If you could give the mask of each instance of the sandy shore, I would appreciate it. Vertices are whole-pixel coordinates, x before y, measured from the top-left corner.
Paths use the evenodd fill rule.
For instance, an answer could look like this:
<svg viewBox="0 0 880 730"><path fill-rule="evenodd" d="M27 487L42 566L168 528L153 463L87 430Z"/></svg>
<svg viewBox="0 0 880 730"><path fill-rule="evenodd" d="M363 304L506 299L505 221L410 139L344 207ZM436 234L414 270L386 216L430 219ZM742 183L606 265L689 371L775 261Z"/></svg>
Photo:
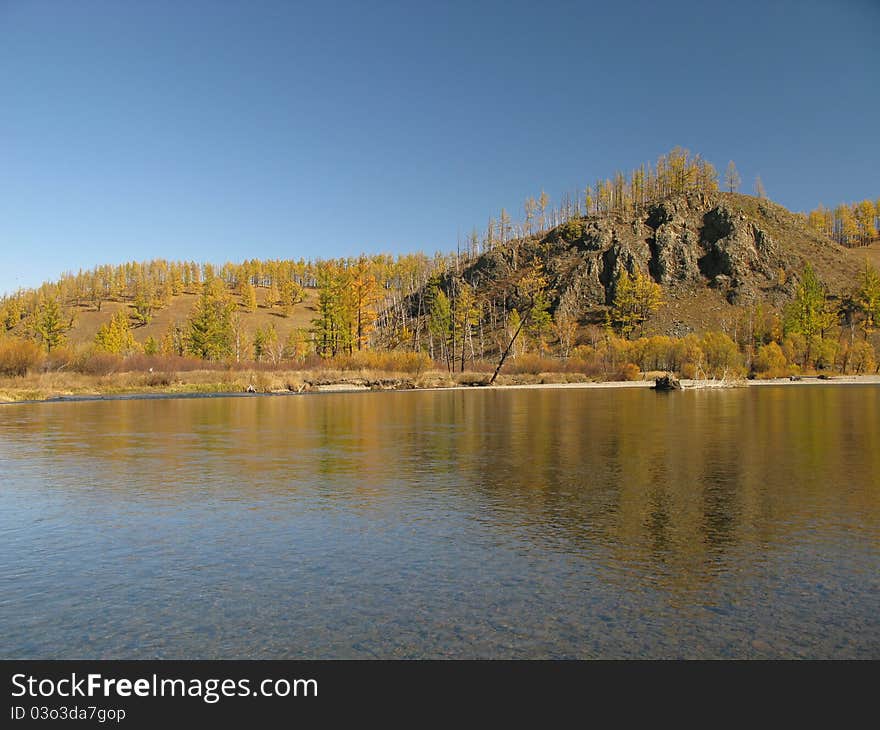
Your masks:
<svg viewBox="0 0 880 730"><path fill-rule="evenodd" d="M823 380L815 376L804 376L799 380L792 380L788 378L781 378L761 380L731 380L733 381L683 379L679 381L683 390L706 389L721 389L762 386L786 386L867 384L880 385L880 375L835 375ZM509 389L540 388L651 388L654 384L654 380L640 380L638 381L614 381L558 384L525 384L494 386L498 388Z"/></svg>
<svg viewBox="0 0 880 730"><path fill-rule="evenodd" d="M811 385L823 385L872 384L876 385L880 384L880 375L833 375L826 379L821 379L815 376L804 376L799 380L792 381L788 378L747 381L749 386L786 385L796 386Z"/></svg>
<svg viewBox="0 0 880 730"><path fill-rule="evenodd" d="M212 392L177 392L147 391L142 392L61 394L43 398L29 398L13 400L0 400L0 405L107 400L212 398L223 397L275 397L338 393L376 392L368 386L353 383L342 382L318 385L305 392L282 391L264 392L218 391ZM747 387L786 386L880 385L880 375L836 375L823 380L815 376L804 376L798 380L784 378L761 380L740 380L730 381L681 379L682 390L727 389ZM389 388L381 392L427 392L463 390L572 389L609 389L632 388L650 389L655 381L651 380L559 383L498 384L491 386L458 385L439 387L421 387Z"/></svg>

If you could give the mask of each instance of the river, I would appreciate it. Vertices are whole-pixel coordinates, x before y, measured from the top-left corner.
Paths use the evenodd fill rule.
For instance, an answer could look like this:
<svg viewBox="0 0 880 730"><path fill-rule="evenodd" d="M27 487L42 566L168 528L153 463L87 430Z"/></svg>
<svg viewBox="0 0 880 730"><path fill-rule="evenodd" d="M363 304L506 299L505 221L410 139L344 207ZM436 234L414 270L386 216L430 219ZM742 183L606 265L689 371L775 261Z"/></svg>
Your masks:
<svg viewBox="0 0 880 730"><path fill-rule="evenodd" d="M0 407L0 658L520 658L793 657L880 658L880 387L831 385L653 393L644 389L474 390L20 404Z"/></svg>

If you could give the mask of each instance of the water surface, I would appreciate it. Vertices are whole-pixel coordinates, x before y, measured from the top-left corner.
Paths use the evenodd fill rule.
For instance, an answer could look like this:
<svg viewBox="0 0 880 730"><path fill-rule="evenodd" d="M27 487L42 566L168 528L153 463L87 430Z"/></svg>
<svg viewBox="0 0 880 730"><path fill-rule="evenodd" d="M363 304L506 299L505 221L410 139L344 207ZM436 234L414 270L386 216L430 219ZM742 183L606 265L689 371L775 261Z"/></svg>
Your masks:
<svg viewBox="0 0 880 730"><path fill-rule="evenodd" d="M657 394L646 390L489 390L31 404L0 407L0 657L6 658L880 657L880 389L872 386L812 386Z"/></svg>

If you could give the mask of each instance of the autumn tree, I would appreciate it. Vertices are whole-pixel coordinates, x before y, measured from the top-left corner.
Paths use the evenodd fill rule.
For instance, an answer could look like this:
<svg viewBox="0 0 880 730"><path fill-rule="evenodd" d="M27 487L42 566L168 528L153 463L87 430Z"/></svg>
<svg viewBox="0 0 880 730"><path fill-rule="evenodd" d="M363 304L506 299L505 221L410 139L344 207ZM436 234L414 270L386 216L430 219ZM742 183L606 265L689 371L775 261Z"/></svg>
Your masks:
<svg viewBox="0 0 880 730"><path fill-rule="evenodd" d="M39 299L34 319L34 333L49 353L66 342L66 333L73 325L72 317L66 314L57 298L53 297L48 297Z"/></svg>
<svg viewBox="0 0 880 730"><path fill-rule="evenodd" d="M273 309L278 303L280 299L280 291L274 279L270 284L267 291L265 301L266 307L269 309Z"/></svg>
<svg viewBox="0 0 880 730"><path fill-rule="evenodd" d="M251 313L255 312L257 309L257 300L255 287L250 282L246 282L242 288L242 300L243 306L246 312Z"/></svg>
<svg viewBox="0 0 880 730"><path fill-rule="evenodd" d="M277 331L274 325L270 323L266 328L257 329L254 339L253 344L254 359L259 362L270 361L276 364L280 358L281 352L278 346L278 336Z"/></svg>
<svg viewBox="0 0 880 730"><path fill-rule="evenodd" d="M633 278L625 269L621 269L616 285L614 298L611 312L611 319L617 330L627 338L631 337L636 330L641 330L645 322L663 303L662 288L647 275L637 272Z"/></svg>
<svg viewBox="0 0 880 730"><path fill-rule="evenodd" d="M537 202L538 218L538 222L539 230L544 231L547 225L547 213L550 199L546 192L542 190Z"/></svg>
<svg viewBox="0 0 880 730"><path fill-rule="evenodd" d="M138 278L136 285L133 304L135 320L141 325L149 324L152 318L153 312L156 307L155 297L152 283L142 273Z"/></svg>
<svg viewBox="0 0 880 730"><path fill-rule="evenodd" d="M21 320L24 314L24 306L19 296L13 296L5 301L0 312L0 320L5 330L9 331L15 328Z"/></svg>
<svg viewBox="0 0 880 730"><path fill-rule="evenodd" d="M459 281L457 285L454 314L455 325L454 330L458 339L458 349L460 364L460 371L464 372L467 354L469 353L472 363L475 358L473 339L473 330L479 324L481 310L473 289L466 281Z"/></svg>
<svg viewBox="0 0 880 730"><path fill-rule="evenodd" d="M145 341L143 347L144 354L150 356L159 354L160 346L157 340L151 335Z"/></svg>
<svg viewBox="0 0 880 730"><path fill-rule="evenodd" d="M342 352L352 352L354 345L354 324L351 305L352 295L350 288L351 277L349 268L341 262L328 261L320 264L317 268L316 281L318 288L317 317L312 320L312 331L314 335L318 354L323 357L329 357Z"/></svg>
<svg viewBox="0 0 880 730"><path fill-rule="evenodd" d="M754 187L756 196L761 199L766 199L767 195L762 181L760 176L756 176L755 181Z"/></svg>
<svg viewBox="0 0 880 730"><path fill-rule="evenodd" d="M129 317L125 310L121 309L115 312L109 321L101 326L98 330L95 337L95 345L98 350L114 354L125 355L137 349L136 343L130 328Z"/></svg>
<svg viewBox="0 0 880 730"><path fill-rule="evenodd" d="M542 277L542 285L533 292L528 310L528 317L527 330L530 339L540 353L546 349L546 338L551 330L553 321L549 312L550 306L550 301L545 282Z"/></svg>
<svg viewBox="0 0 880 730"><path fill-rule="evenodd" d="M809 365L817 345L827 331L836 321L836 312L829 306L825 288L811 266L807 263L797 286L794 298L785 311L785 334L793 333L803 337L803 359L805 365Z"/></svg>
<svg viewBox="0 0 880 730"><path fill-rule="evenodd" d="M439 343L440 355L446 362L448 368L452 369L451 356L449 345L452 332L452 314L449 300L442 288L436 282L431 285L428 295L428 327L430 335L431 353L432 359L436 357L434 346Z"/></svg>
<svg viewBox="0 0 880 730"><path fill-rule="evenodd" d="M196 303L189 321L189 334L187 348L191 354L202 359L221 360L234 354L234 322L233 315L235 307L222 280L215 278L206 281L203 286L202 294Z"/></svg>
<svg viewBox="0 0 880 730"><path fill-rule="evenodd" d="M188 331L185 326L179 322L172 322L164 334L160 344L160 353L167 355L171 355L182 356L186 354L188 347Z"/></svg>
<svg viewBox="0 0 880 730"><path fill-rule="evenodd" d="M877 230L875 220L877 213L873 202L869 200L864 200L854 206L854 216L858 229L858 235L862 244L866 245L877 236Z"/></svg>
<svg viewBox="0 0 880 730"><path fill-rule="evenodd" d="M279 289L279 302L284 316L289 317L291 314L295 305L302 302L304 298L304 289L296 282L292 280L286 280L281 285Z"/></svg>
<svg viewBox="0 0 880 730"><path fill-rule="evenodd" d="M308 331L297 328L290 331L284 343L283 356L285 359L292 360L303 361L309 353L310 345Z"/></svg>
<svg viewBox="0 0 880 730"><path fill-rule="evenodd" d="M358 350L364 349L367 345L369 335L373 328L376 315L375 307L379 297L379 286L375 276L370 269L369 263L365 256L361 256L351 268L347 299L352 309L352 319L355 327L354 338L355 345Z"/></svg>
<svg viewBox="0 0 880 730"><path fill-rule="evenodd" d="M877 272L866 260L862 282L854 294L853 299L862 317L862 325L866 339L880 323L880 276Z"/></svg>
<svg viewBox="0 0 880 730"><path fill-rule="evenodd" d="M553 316L553 331L557 339L558 353L560 357L565 358L569 357L574 344L578 328L578 321L575 312L575 307L569 298L563 297L558 306Z"/></svg>
<svg viewBox="0 0 880 730"><path fill-rule="evenodd" d="M728 164L725 174L725 182L728 192L735 193L737 192L741 183L741 178L734 162L731 160Z"/></svg>

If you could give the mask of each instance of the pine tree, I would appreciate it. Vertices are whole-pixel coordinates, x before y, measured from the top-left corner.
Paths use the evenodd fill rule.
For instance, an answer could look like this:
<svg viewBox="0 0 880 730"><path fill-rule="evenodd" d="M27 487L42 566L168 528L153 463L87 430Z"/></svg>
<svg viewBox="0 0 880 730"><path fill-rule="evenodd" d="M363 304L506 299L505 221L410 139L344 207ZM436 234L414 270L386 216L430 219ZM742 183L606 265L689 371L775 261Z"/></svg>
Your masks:
<svg viewBox="0 0 880 730"><path fill-rule="evenodd" d="M866 260L863 281L855 293L854 300L863 317L862 325L866 339L880 323L880 274Z"/></svg>
<svg viewBox="0 0 880 730"><path fill-rule="evenodd" d="M253 343L253 350L254 358L257 362L261 362L269 360L276 364L281 354L278 347L278 335L274 325L270 323L265 329L257 329Z"/></svg>
<svg viewBox="0 0 880 730"><path fill-rule="evenodd" d="M244 286L242 292L242 296L243 306L246 312L251 313L255 312L257 308L256 288L248 281Z"/></svg>
<svg viewBox="0 0 880 730"><path fill-rule="evenodd" d="M219 278L205 281L201 295L195 306L189 321L189 334L187 348L192 355L209 360L220 360L234 355L234 327L233 314L235 306L226 291L225 286Z"/></svg>
<svg viewBox="0 0 880 730"><path fill-rule="evenodd" d="M760 176L756 176L755 181L755 194L758 198L762 199L766 199L767 195L763 184Z"/></svg>
<svg viewBox="0 0 880 730"><path fill-rule="evenodd" d="M35 333L49 352L64 344L66 340L66 332L72 327L72 319L65 315L59 301L54 297L40 298L37 308L34 327Z"/></svg>
<svg viewBox="0 0 880 730"><path fill-rule="evenodd" d="M355 329L354 338L356 349L361 350L367 346L369 335L373 328L376 315L375 306L377 302L379 293L379 286L375 276L370 270L369 263L365 257L361 256L351 271L351 277L349 291Z"/></svg>
<svg viewBox="0 0 880 730"><path fill-rule="evenodd" d="M546 348L546 337L552 327L553 321L549 313L550 303L546 290L542 289L535 293L530 306L528 314L528 321L527 328L529 336L539 352L543 352Z"/></svg>
<svg viewBox="0 0 880 730"><path fill-rule="evenodd" d="M18 325L22 318L23 312L23 308L22 303L19 297L13 296L5 303L0 320L7 331L14 329Z"/></svg>
<svg viewBox="0 0 880 730"><path fill-rule="evenodd" d="M567 358L570 356L577 332L578 324L574 311L574 307L570 300L565 297L563 297L553 316L553 330L556 337L559 351L560 358Z"/></svg>
<svg viewBox="0 0 880 730"><path fill-rule="evenodd" d="M101 326L96 333L95 344L98 350L114 354L125 355L135 350L137 346L131 331L128 314L121 308L112 317L110 321Z"/></svg>
<svg viewBox="0 0 880 730"><path fill-rule="evenodd" d="M458 358L460 362L460 371L464 372L467 354L469 353L473 362L475 355L473 341L473 330L480 322L481 310L472 287L465 281L459 281L457 289L455 316L455 330L458 340Z"/></svg>
<svg viewBox="0 0 880 730"><path fill-rule="evenodd" d="M280 299L280 291L273 278L267 292L265 301L267 309L273 309L278 303Z"/></svg>
<svg viewBox="0 0 880 730"><path fill-rule="evenodd" d="M137 322L141 325L149 324L152 318L152 314L156 304L155 298L151 282L141 273L136 283L133 305L135 312L134 316Z"/></svg>
<svg viewBox="0 0 880 730"><path fill-rule="evenodd" d="M836 319L836 312L831 309L828 304L825 288L819 280L811 266L807 263L795 293L795 297L785 311L785 333L795 333L803 336L805 349L804 361L808 366L812 361L812 355L816 346Z"/></svg>
<svg viewBox="0 0 880 730"><path fill-rule="evenodd" d="M293 280L286 280L281 285L279 293L279 300L284 316L289 317L291 314L295 305L303 301L305 293L303 287Z"/></svg>
<svg viewBox="0 0 880 730"><path fill-rule="evenodd" d="M876 212L873 202L869 200L863 200L855 206L854 217L857 223L859 231L859 236L863 245L869 244L872 239L876 237L877 233L875 222L875 216Z"/></svg>
<svg viewBox="0 0 880 730"><path fill-rule="evenodd" d="M301 361L305 359L309 351L309 340L307 331L300 329L294 329L289 332L284 345L283 356L285 359Z"/></svg>
<svg viewBox="0 0 880 730"><path fill-rule="evenodd" d="M725 184L729 192L733 193L737 192L741 183L741 178L734 162L731 160L728 164L725 174Z"/></svg>
<svg viewBox="0 0 880 730"><path fill-rule="evenodd" d="M450 358L449 342L452 332L452 314L449 300L444 291L435 283L431 287L428 294L429 330L433 339L440 343L441 356L447 363L447 367L451 370L452 364Z"/></svg>
<svg viewBox="0 0 880 730"><path fill-rule="evenodd" d="M166 355L171 355L182 356L187 352L188 334L187 330L178 322L173 322L169 326L164 335L160 345L160 351Z"/></svg>
<svg viewBox="0 0 880 730"><path fill-rule="evenodd" d="M662 291L660 285L652 281L650 277L639 272L632 278L625 269L622 269L615 288L615 295L612 307L611 318L617 329L620 333L629 338L636 330L641 328L650 315L663 304Z"/></svg>

